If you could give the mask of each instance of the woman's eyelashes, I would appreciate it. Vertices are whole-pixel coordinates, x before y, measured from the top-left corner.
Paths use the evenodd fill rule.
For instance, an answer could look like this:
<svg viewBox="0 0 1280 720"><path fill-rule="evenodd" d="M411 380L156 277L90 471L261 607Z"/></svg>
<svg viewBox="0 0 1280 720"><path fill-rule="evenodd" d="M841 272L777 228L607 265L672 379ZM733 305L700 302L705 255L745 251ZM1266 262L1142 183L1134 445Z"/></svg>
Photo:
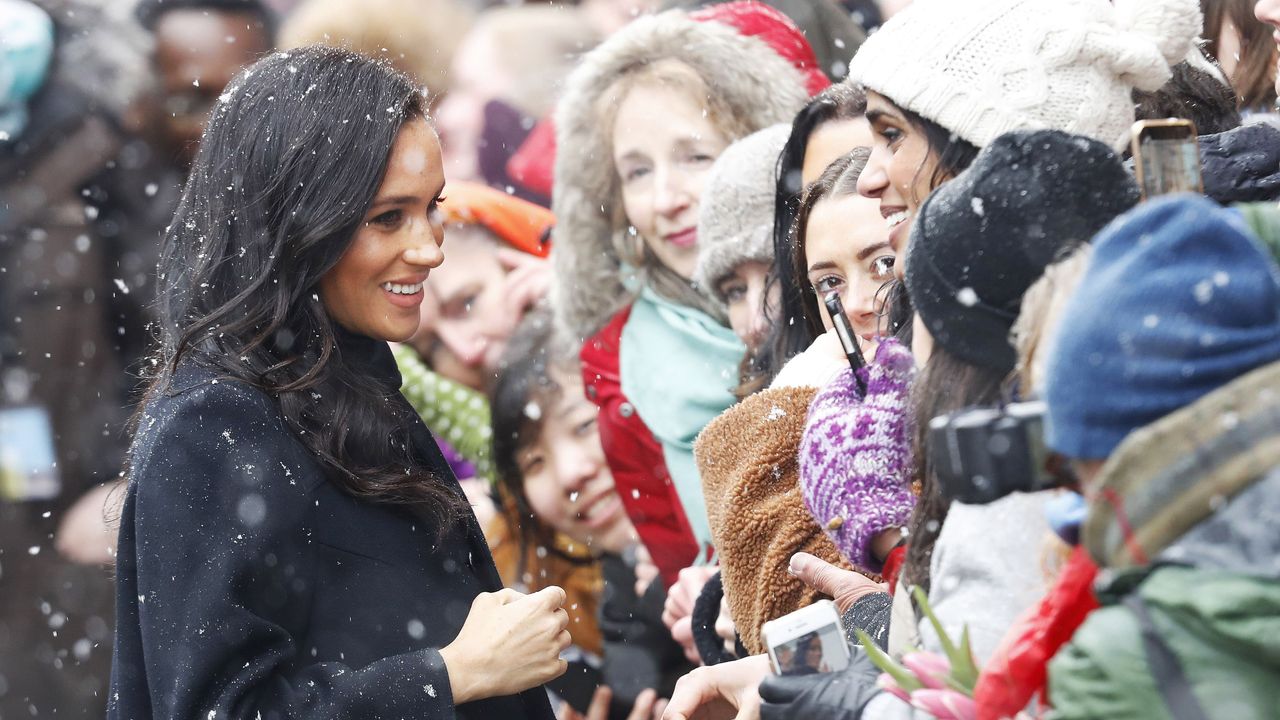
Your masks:
<svg viewBox="0 0 1280 720"><path fill-rule="evenodd" d="M895 262L895 257L892 255L884 255L876 258L871 262L870 269L871 276L874 280L881 281L885 281L892 279Z"/></svg>
<svg viewBox="0 0 1280 720"><path fill-rule="evenodd" d="M368 221L368 224L376 225L385 229L393 229L399 226L403 218L403 211L399 209L394 209L383 212L377 215Z"/></svg>
<svg viewBox="0 0 1280 720"><path fill-rule="evenodd" d="M824 296L831 291L840 289L844 284L844 279L837 275L829 274L812 281L813 290L820 296Z"/></svg>
<svg viewBox="0 0 1280 720"><path fill-rule="evenodd" d="M721 287L721 293L725 298L726 304L732 304L740 301L745 298L747 291L746 283L727 283Z"/></svg>
<svg viewBox="0 0 1280 720"><path fill-rule="evenodd" d="M405 211L400 207L382 212L368 220L366 224L375 225L384 229L392 230L398 228L402 223L405 217ZM444 203L446 198L442 196L434 199L427 205L427 218L434 224L441 222L440 205Z"/></svg>

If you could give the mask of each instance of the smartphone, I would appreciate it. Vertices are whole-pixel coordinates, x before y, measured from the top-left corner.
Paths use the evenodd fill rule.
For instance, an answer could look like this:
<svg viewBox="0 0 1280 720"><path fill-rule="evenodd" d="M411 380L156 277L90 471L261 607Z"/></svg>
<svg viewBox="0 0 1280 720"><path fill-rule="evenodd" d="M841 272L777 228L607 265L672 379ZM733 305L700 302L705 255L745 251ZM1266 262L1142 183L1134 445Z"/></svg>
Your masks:
<svg viewBox="0 0 1280 720"><path fill-rule="evenodd" d="M1137 180L1144 201L1159 195L1182 192L1204 193L1197 132L1193 123L1187 120L1170 118L1162 120L1144 120L1134 123L1131 132L1131 148Z"/></svg>
<svg viewBox="0 0 1280 720"><path fill-rule="evenodd" d="M862 353L849 319L845 313L838 292L832 290L825 295L823 300L854 375L855 380L864 396L866 391L865 382L858 376L857 371L866 365L865 358Z"/></svg>
<svg viewBox="0 0 1280 720"><path fill-rule="evenodd" d="M844 670L850 662L850 648L834 603L829 600L821 600L809 606L764 624L762 628L762 637L766 645L774 672L780 675L803 675Z"/></svg>

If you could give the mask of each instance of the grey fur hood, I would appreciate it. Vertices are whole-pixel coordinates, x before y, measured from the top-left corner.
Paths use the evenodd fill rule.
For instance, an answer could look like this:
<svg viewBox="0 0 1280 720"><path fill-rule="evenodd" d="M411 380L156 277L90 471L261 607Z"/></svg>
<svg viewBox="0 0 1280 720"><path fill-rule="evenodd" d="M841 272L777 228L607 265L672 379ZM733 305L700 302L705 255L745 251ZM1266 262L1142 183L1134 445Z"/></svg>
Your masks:
<svg viewBox="0 0 1280 720"><path fill-rule="evenodd" d="M634 21L587 55L569 78L555 115L557 153L552 207L557 219L551 256L555 275L551 296L559 332L579 342L594 334L635 297L624 285L620 251L628 241L624 229L614 229L614 218L621 214L619 189L607 133L597 118L595 105L599 97L625 72L640 65L663 59L679 60L696 71L708 87L721 93L727 107L746 125L746 133L791 120L808 99L802 74L761 39L743 36L726 24L693 21L684 11L674 10Z"/></svg>

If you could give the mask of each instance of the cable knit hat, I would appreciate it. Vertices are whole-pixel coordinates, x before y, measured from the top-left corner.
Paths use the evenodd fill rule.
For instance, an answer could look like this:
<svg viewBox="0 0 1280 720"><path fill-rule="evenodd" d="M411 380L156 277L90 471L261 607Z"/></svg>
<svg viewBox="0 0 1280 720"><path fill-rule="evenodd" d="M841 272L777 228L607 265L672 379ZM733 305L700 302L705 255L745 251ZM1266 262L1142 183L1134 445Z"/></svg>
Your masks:
<svg viewBox="0 0 1280 720"><path fill-rule="evenodd" d="M551 256L557 280L552 286L551 299L561 334L580 340L592 335L634 297L623 283L622 252L631 242L615 223L621 212L621 200L609 142L611 129L602 127L596 108L597 101L620 77L638 67L665 59L676 60L694 70L748 133L791 120L807 99L804 74L758 37L746 37L732 27L718 22L697 22L682 11L674 10L634 20L588 54L567 80L565 92L555 114L557 150L552 208L558 221Z"/></svg>
<svg viewBox="0 0 1280 720"><path fill-rule="evenodd" d="M1086 0L917 0L874 33L853 58L850 75L863 85L981 148L1009 130L1050 128L1093 137L1117 148L1134 121L1133 89L1156 90L1171 77L1170 66L1184 59L1201 30L1202 16L1196 0Z"/></svg>
<svg viewBox="0 0 1280 720"><path fill-rule="evenodd" d="M693 278L705 291L724 301L717 285L740 265L749 261L773 262L772 232L777 161L790 134L790 125L780 124L752 134L725 149L714 165L701 193L698 224L699 254Z"/></svg>
<svg viewBox="0 0 1280 720"><path fill-rule="evenodd" d="M1076 459L1104 459L1131 433L1191 403L1258 367L1280 360L1280 268L1250 233L1240 215L1201 196L1177 195L1154 200L1117 219L1096 238L1090 267L1064 310L1044 383L1048 408L1046 438L1051 448Z"/></svg>
<svg viewBox="0 0 1280 720"><path fill-rule="evenodd" d="M927 197L912 228L906 265L906 281L912 302L937 344L966 362L1008 373L1014 368L1017 357L1008 335L1019 313L1023 295L1049 265L1078 244L1089 241L1098 230L1139 201L1139 190L1117 155L1101 142L1053 130L1012 132L1000 137L982 150L969 168Z"/></svg>

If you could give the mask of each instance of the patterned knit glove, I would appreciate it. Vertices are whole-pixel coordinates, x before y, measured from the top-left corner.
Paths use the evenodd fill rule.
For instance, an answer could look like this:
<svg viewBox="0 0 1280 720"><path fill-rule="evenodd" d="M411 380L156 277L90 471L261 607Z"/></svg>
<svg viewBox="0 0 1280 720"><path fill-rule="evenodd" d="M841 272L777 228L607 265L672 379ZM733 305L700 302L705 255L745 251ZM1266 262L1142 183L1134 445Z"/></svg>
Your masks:
<svg viewBox="0 0 1280 720"><path fill-rule="evenodd" d="M907 400L915 363L909 350L892 338L881 341L872 364L862 370L868 386L865 400L860 396L851 371L846 370L819 392L811 404L799 452L800 488L807 508L851 565L878 573L881 563L869 552L874 537L883 530L906 526L916 500L910 491L911 443L909 414Z"/></svg>

